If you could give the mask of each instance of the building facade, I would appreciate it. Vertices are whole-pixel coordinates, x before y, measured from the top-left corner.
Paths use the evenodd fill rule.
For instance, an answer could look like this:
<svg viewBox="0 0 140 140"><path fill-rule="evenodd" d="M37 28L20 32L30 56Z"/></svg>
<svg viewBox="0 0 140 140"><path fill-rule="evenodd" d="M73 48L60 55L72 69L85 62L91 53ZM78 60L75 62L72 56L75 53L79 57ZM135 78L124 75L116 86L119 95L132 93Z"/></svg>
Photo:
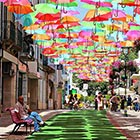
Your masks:
<svg viewBox="0 0 140 140"><path fill-rule="evenodd" d="M33 110L40 109L58 109L62 107L61 90L63 87L59 85L63 85L61 74L61 70L57 70L56 64L50 63L50 58L42 55L42 50L36 45L32 39L32 35L28 35L22 30L22 26L19 23L15 22L15 18L13 14L8 12L6 7L1 2L0 5L0 43L0 109L3 113L6 107L14 106L16 102L19 95L23 95L25 100ZM38 3L41 1L34 1L34 3Z"/></svg>

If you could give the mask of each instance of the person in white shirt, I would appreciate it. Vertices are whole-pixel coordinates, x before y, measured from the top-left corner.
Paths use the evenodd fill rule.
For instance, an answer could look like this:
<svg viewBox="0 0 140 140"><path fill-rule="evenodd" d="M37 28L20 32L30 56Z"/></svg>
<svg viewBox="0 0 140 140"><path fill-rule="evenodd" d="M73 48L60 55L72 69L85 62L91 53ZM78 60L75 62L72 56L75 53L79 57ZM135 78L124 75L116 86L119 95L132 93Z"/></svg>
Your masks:
<svg viewBox="0 0 140 140"><path fill-rule="evenodd" d="M48 124L45 124L42 120L42 119L38 113L34 111L30 110L28 105L24 103L24 99L23 96L19 96L18 99L18 100L15 106L15 110L17 113L19 118L25 120L33 120L34 122L34 131L40 131L40 126L44 126Z"/></svg>

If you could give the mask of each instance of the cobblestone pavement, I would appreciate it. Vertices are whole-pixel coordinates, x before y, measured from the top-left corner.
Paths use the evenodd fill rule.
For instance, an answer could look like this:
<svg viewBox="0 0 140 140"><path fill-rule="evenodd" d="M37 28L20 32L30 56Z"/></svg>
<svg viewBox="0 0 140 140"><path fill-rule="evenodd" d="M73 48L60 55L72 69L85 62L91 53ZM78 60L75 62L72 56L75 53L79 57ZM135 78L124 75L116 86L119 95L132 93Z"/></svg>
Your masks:
<svg viewBox="0 0 140 140"><path fill-rule="evenodd" d="M128 116L127 117L124 115L124 111L118 112L112 112L108 111L107 113L107 117L109 118L111 123L116 126L116 127L122 134L126 136L128 140L140 140L140 112L136 112L133 110L128 110L127 112Z"/></svg>
<svg viewBox="0 0 140 140"><path fill-rule="evenodd" d="M128 110L127 112L128 116L127 117L125 116L123 111L117 112L115 112L107 111L107 116L112 124L116 126L116 127L122 134L126 136L128 140L140 140L140 112L136 112L132 110ZM10 135L10 133L12 130L14 126L11 121L10 114L9 116L7 112L6 114L2 115L2 117L0 119L0 139L9 140L24 140L26 137L27 136L25 132L25 127L21 127L18 132L13 135ZM47 120L52 117L58 114L70 110L48 110L46 111L38 111L41 116L42 116L43 120ZM32 130L33 132L33 128L32 126ZM29 132L28 134L30 134Z"/></svg>

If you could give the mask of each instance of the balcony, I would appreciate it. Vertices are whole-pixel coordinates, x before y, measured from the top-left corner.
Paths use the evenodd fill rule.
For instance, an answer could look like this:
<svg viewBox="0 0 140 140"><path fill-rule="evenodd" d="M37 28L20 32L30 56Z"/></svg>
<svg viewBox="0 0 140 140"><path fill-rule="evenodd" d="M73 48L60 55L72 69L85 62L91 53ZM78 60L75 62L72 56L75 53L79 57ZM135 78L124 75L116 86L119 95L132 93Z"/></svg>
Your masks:
<svg viewBox="0 0 140 140"><path fill-rule="evenodd" d="M15 24L11 21L6 20L2 22L2 40L9 40L13 42L15 42Z"/></svg>
<svg viewBox="0 0 140 140"><path fill-rule="evenodd" d="M22 31L21 33L19 29L18 31L19 36L20 34L19 40L20 38L23 42L22 45L23 43L22 48L22 50L20 55L20 59L23 61L35 61L35 55L36 51L35 53L36 48L35 50L36 46L33 44L33 40L32 37L31 39L32 35L28 35L24 36L24 37L23 41L21 37L22 35Z"/></svg>
<svg viewBox="0 0 140 140"><path fill-rule="evenodd" d="M42 62L43 60L43 66L48 66L48 57L47 56L43 56Z"/></svg>
<svg viewBox="0 0 140 140"><path fill-rule="evenodd" d="M19 56L20 60L25 61L35 61L34 54L35 53L34 46L30 44L31 45L27 45L24 41L23 44L22 50L20 54L20 58Z"/></svg>
<svg viewBox="0 0 140 140"><path fill-rule="evenodd" d="M23 42L22 33L18 28L17 30L17 34L16 32L17 37L16 41L16 45L22 48Z"/></svg>
<svg viewBox="0 0 140 140"><path fill-rule="evenodd" d="M41 54L41 56L42 56L40 60L41 60L40 64L40 68L41 66L44 70L45 71L48 73L54 73L55 71L55 69L48 64L49 62L49 58L48 57Z"/></svg>
<svg viewBox="0 0 140 140"><path fill-rule="evenodd" d="M9 20L4 20L2 23L2 46L4 50L13 55L16 57L18 57L18 52L21 51L21 47L17 46L15 41L18 40L20 40L16 38L16 31L14 22L13 22ZM21 43L21 40L20 41Z"/></svg>

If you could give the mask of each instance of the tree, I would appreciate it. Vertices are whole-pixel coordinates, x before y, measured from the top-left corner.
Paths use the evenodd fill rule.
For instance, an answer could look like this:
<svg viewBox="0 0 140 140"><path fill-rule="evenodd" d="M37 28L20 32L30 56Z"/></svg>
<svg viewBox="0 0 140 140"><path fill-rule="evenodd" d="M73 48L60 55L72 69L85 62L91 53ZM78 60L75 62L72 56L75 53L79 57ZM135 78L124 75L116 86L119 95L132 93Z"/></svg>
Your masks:
<svg viewBox="0 0 140 140"><path fill-rule="evenodd" d="M134 41L134 47L137 53L140 49L140 38L138 38L138 39Z"/></svg>
<svg viewBox="0 0 140 140"><path fill-rule="evenodd" d="M89 96L92 95L94 95L96 90L99 88L100 91L104 94L106 94L108 90L109 83L105 82L99 82L87 80L84 80L77 78L76 74L74 72L73 77L73 82L76 83L77 87L79 87L80 90L84 89L83 88L83 84L86 83L88 84L88 90L87 91Z"/></svg>

